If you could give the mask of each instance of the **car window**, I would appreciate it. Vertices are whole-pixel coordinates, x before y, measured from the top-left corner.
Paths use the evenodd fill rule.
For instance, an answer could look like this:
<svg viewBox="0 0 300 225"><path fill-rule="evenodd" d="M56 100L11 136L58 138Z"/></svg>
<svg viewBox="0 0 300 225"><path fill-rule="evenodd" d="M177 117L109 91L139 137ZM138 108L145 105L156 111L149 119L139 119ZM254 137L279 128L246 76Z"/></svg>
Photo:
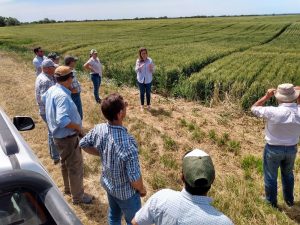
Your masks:
<svg viewBox="0 0 300 225"><path fill-rule="evenodd" d="M4 193L0 193L0 224L7 225L20 225L18 224L27 225L54 225L56 224L43 204L37 194L30 192L26 190L18 189L19 190L9 191Z"/></svg>

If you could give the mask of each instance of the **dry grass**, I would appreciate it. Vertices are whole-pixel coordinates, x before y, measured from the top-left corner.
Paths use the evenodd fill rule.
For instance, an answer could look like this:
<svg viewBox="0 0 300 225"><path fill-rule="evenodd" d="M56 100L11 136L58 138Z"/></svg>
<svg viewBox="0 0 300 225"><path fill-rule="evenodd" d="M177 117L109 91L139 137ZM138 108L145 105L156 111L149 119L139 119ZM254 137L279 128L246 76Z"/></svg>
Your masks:
<svg viewBox="0 0 300 225"><path fill-rule="evenodd" d="M180 190L182 186L180 176L181 158L185 151L195 148L205 149L212 156L217 172L217 179L210 193L215 200L215 206L231 218L235 224L295 224L299 218L300 210L298 204L292 209L288 209L283 205L283 212L275 210L264 204L260 198L263 194L263 178L256 170L256 166L249 166L248 170L242 168L243 158L253 155L255 160L261 158L263 146L263 122L242 113L236 108L228 103L208 108L194 102L188 102L181 99L169 99L153 94L153 110L140 112L138 90L121 86L119 89L105 80L101 89L102 96L115 91L120 92L129 103L128 114L125 124L138 142L140 149L140 160L143 174L148 191L148 197L156 190L167 187ZM54 166L48 154L47 141L47 134L45 125L39 116L34 97L34 87L35 75L31 64L22 62L17 56L11 53L0 53L0 77L1 81L0 92L1 107L11 116L19 114L32 116L36 123L36 129L22 134L47 169L58 186L60 190L63 190L59 166ZM94 157L84 154L85 171L84 184L86 191L96 196L96 203L90 206L74 206L70 204L84 224L106 224L107 202L104 190L99 185L100 166L99 160ZM92 92L92 83L87 79L82 78L81 82L83 87L82 98L84 110L84 126L87 131L97 123L104 122L99 106L94 103ZM296 188L296 201L299 197L299 192ZM296 166L297 172L300 167L299 161ZM239 151L235 151L237 145L240 144ZM296 178L296 187L300 180ZM70 202L70 198L65 196L66 200ZM279 199L282 204L281 193Z"/></svg>

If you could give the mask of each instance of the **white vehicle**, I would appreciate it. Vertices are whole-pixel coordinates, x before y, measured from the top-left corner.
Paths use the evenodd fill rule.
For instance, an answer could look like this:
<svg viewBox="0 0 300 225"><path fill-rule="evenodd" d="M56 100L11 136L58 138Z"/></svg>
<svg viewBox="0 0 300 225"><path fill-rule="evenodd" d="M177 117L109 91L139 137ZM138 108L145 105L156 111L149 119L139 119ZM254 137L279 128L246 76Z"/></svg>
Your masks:
<svg viewBox="0 0 300 225"><path fill-rule="evenodd" d="M39 162L39 161L18 131L32 130L35 126L33 120L29 117L14 117L13 124L10 120L0 107L0 197L0 225L50 225L54 224L71 225L83 225L68 205L64 198L44 167Z"/></svg>

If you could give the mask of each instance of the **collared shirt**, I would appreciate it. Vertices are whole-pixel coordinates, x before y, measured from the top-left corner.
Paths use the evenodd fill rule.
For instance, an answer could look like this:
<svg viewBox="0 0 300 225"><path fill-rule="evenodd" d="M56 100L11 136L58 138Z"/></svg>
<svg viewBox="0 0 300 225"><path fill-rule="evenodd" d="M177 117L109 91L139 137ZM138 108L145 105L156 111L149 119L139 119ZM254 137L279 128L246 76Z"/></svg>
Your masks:
<svg viewBox="0 0 300 225"><path fill-rule="evenodd" d="M39 114L41 115L45 115L45 106L41 99L41 96L52 86L56 84L54 76L49 75L43 72L37 76L35 84L35 93L36 101L39 107Z"/></svg>
<svg viewBox="0 0 300 225"><path fill-rule="evenodd" d="M145 61L141 62L138 58L136 62L135 70L137 74L137 79L139 83L143 83L147 84L152 82L153 76L152 77L152 72L150 72L149 67L152 63L153 67L153 73L155 69L152 59L148 57ZM141 68L139 67L144 64L145 65Z"/></svg>
<svg viewBox="0 0 300 225"><path fill-rule="evenodd" d="M46 59L48 58L44 56L42 57L36 56L33 60L33 64L35 68L36 74L37 77L42 71L42 63L44 59Z"/></svg>
<svg viewBox="0 0 300 225"><path fill-rule="evenodd" d="M150 197L142 208L136 213L135 218L136 222L140 225L149 225L153 224L158 225L233 225L232 221L226 216L210 205L213 199L205 196L198 196L190 194L184 189L180 192L167 189L163 189Z"/></svg>
<svg viewBox="0 0 300 225"><path fill-rule="evenodd" d="M295 145L299 142L300 130L300 110L299 106L295 103L281 103L278 107L268 106L254 106L250 109L256 116L264 118L267 120L265 127L265 139L268 144L273 145L283 145L288 146Z"/></svg>
<svg viewBox="0 0 300 225"><path fill-rule="evenodd" d="M80 144L80 148L95 147L100 153L102 167L101 184L109 194L121 200L125 200L133 196L137 192L133 188L130 183L138 180L141 176L138 155L138 151L136 142L132 136L128 133L126 128L122 126L116 126L108 124L97 124L86 136L81 139Z"/></svg>
<svg viewBox="0 0 300 225"><path fill-rule="evenodd" d="M92 74L96 73L99 74L101 77L102 75L102 65L99 59L100 58L93 59L95 58L91 57L90 58L87 62L91 67L93 71L93 72L90 73Z"/></svg>
<svg viewBox="0 0 300 225"><path fill-rule="evenodd" d="M77 74L76 70L72 70L74 78L73 76L73 78L71 86L74 90L75 88L78 94L79 93L81 92L81 86L78 80L77 79Z"/></svg>
<svg viewBox="0 0 300 225"><path fill-rule="evenodd" d="M82 126L81 118L79 114L76 106L71 97L71 91L62 85L57 84L49 88L47 92L42 95L42 100L45 105L46 115L47 122L49 129L53 135L54 138L63 138L75 134L75 130L65 127L71 122Z"/></svg>

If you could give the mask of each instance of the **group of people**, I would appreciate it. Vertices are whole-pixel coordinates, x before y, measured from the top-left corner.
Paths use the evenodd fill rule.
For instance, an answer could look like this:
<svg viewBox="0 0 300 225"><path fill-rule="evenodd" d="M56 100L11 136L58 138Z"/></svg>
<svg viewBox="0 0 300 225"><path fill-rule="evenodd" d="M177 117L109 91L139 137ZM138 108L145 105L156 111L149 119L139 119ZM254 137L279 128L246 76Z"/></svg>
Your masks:
<svg viewBox="0 0 300 225"><path fill-rule="evenodd" d="M215 171L211 156L202 150L195 149L185 154L182 160L182 174L183 188L181 192L165 189L155 193L141 208L141 197L146 196L147 192L142 179L138 155L138 148L135 140L123 125L123 121L126 116L128 104L120 94L114 92L103 99L98 95L101 82L102 66L94 48L90 52L90 58L83 67L91 71L91 76L94 86L94 95L96 102L100 103L102 113L108 122L97 125L85 135L82 130L82 122L83 116L80 95L81 87L76 77L75 69L77 58L73 56L65 56L63 66L59 66L58 55L53 52L44 58L41 47L33 50L37 54L33 61L37 76L35 85L36 95L40 116L47 123L50 155L56 165L60 162L65 194L71 195L74 204L91 204L94 197L84 192L83 183L83 161L81 149L88 153L101 158L102 171L100 182L106 192L109 205L108 224L120 224L123 213L127 224L139 225L156 224L233 224L231 220L216 209L211 204L211 199L207 195L215 179ZM254 114L267 119L266 130L266 142L264 157L264 173L266 201L277 208L277 173L279 166L281 170L284 198L289 207L294 204L293 192L294 188L294 179L293 170L300 133L300 115L296 101L299 95L298 88L290 84L282 84L276 89L269 89L265 96L258 100L251 109ZM135 67L140 94L141 110L144 110L144 96L146 92L147 109L150 108L152 73L156 70L153 61L148 57L147 49L141 47ZM279 107L263 106L274 94L279 103Z"/></svg>

